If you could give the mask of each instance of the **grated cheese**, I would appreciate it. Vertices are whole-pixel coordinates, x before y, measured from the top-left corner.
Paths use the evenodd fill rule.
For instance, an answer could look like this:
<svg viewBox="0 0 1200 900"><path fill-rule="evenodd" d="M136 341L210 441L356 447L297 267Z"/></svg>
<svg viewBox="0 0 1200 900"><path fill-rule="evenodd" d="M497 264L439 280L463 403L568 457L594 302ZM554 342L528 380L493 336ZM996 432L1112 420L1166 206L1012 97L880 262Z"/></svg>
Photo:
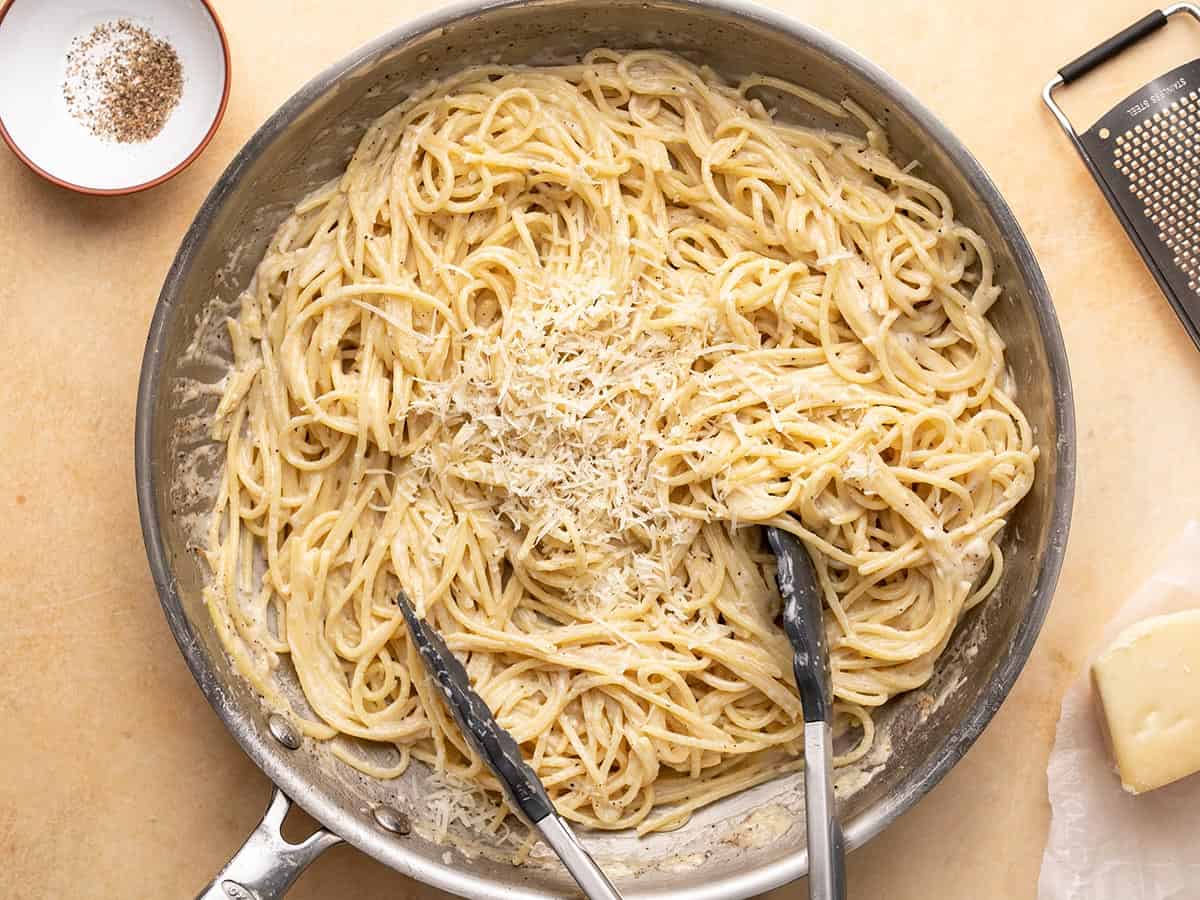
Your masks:
<svg viewBox="0 0 1200 900"><path fill-rule="evenodd" d="M661 273L631 283L631 295L617 296L612 278L595 266L586 276L529 283L501 324L467 333L457 374L440 382L425 381L410 410L433 413L455 438L434 450L436 469L488 487L492 496L495 531L524 535L521 551L573 576L567 594L595 612L669 593L676 584L663 558L663 548L689 541L699 525L673 515L655 472L654 459L668 440L663 429L672 421L670 398L693 375L692 366L706 349L707 318L697 318L691 330L668 335L647 326Z"/></svg>

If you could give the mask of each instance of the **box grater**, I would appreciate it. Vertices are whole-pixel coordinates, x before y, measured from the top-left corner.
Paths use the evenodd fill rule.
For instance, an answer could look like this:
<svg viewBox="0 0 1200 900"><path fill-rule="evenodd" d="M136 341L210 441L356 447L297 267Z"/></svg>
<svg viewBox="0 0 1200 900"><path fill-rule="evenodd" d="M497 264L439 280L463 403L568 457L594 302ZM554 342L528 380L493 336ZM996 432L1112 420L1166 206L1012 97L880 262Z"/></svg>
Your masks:
<svg viewBox="0 0 1200 900"><path fill-rule="evenodd" d="M1059 70L1043 91L1043 98L1078 151L1116 215L1196 346L1200 349L1200 59L1178 66L1129 95L1080 135L1052 97L1055 89L1075 81L1143 38L1166 25L1170 16L1185 12L1200 20L1200 7L1186 2L1153 12Z"/></svg>

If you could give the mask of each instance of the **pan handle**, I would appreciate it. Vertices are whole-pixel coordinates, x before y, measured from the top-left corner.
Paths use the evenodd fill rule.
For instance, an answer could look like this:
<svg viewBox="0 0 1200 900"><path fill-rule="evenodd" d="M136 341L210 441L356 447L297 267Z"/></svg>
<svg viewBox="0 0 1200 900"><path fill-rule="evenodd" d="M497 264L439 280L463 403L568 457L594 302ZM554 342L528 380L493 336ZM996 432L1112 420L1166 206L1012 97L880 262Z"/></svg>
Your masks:
<svg viewBox="0 0 1200 900"><path fill-rule="evenodd" d="M281 832L283 822L291 806L291 799L275 787L269 807L258 825L239 849L217 875L197 896L197 900L277 900L282 897L307 866L327 849L341 842L341 837L320 828L300 844L291 844L284 839Z"/></svg>

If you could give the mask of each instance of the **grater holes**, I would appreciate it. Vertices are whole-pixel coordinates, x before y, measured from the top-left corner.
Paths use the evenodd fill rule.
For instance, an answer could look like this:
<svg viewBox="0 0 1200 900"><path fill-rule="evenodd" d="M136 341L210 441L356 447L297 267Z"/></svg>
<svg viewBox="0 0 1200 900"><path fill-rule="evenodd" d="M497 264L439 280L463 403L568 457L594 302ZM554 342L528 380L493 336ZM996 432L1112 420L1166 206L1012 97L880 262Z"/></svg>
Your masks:
<svg viewBox="0 0 1200 900"><path fill-rule="evenodd" d="M1200 292L1200 158L1195 157L1200 148L1200 92L1192 90L1115 136L1108 128L1098 129L1097 136L1103 140L1112 139L1112 165L1126 181L1127 189L1141 206L1143 216L1153 227L1163 245L1168 251L1175 267L1188 278L1189 290Z"/></svg>

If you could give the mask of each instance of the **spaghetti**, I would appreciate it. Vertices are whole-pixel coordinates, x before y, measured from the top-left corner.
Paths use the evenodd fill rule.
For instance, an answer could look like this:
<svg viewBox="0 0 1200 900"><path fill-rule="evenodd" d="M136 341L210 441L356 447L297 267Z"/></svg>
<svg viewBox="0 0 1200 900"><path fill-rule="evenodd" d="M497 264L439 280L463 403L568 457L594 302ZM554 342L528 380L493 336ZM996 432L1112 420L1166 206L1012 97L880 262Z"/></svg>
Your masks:
<svg viewBox="0 0 1200 900"><path fill-rule="evenodd" d="M210 613L239 669L275 706L286 706L272 674L289 657L311 712L299 724L317 738L342 734L397 746L401 764L371 774L396 777L412 758L494 791L499 787L470 751L425 673L393 599L401 586L465 661L475 687L518 741L564 817L596 828L650 831L680 826L694 809L796 766L804 727L761 524L796 533L812 552L823 589L843 765L872 744L871 709L925 682L963 612L989 595L1003 572L998 532L1032 482L1037 450L1009 386L1001 341L985 315L1000 294L987 245L957 220L946 194L890 160L884 133L861 109L768 77L751 77L735 87L669 53L595 50L574 66L474 68L431 86L370 126L343 176L307 197L277 232L229 328L235 360L214 425L227 457L210 534ZM785 93L867 133L799 127L774 120L760 93Z"/></svg>

